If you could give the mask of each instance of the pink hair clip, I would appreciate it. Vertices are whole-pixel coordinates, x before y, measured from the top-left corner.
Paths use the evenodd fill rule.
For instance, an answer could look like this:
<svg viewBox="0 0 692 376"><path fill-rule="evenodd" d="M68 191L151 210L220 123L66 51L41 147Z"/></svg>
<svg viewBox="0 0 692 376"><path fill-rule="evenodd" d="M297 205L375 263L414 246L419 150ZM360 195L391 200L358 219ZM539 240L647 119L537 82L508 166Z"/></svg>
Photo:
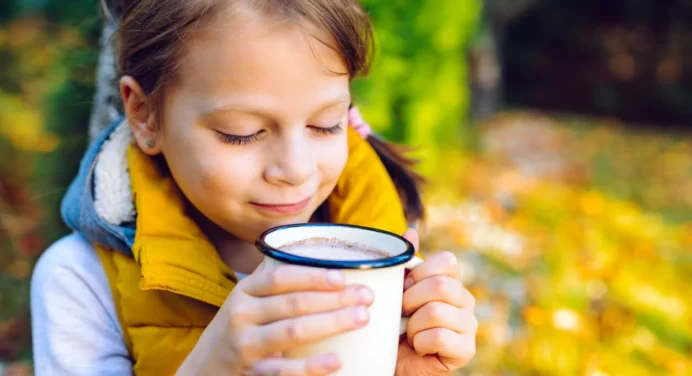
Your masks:
<svg viewBox="0 0 692 376"><path fill-rule="evenodd" d="M360 112L357 107L354 106L349 109L348 116L348 120L349 124L363 139L367 139L371 132L371 128L369 124L364 121Z"/></svg>

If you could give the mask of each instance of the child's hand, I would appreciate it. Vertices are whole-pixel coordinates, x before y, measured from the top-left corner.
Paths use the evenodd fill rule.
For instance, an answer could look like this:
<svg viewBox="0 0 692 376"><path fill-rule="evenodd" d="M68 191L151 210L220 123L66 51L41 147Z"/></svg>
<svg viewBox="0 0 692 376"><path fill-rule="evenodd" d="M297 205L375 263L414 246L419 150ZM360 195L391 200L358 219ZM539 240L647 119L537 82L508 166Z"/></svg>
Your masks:
<svg viewBox="0 0 692 376"><path fill-rule="evenodd" d="M474 313L475 299L461 284L457 259L452 253L442 252L431 256L422 264L413 270L406 278L403 300L403 311L406 316L411 315L407 328L406 338L400 342L396 376L414 375L427 376L442 375L467 365L475 354L475 339L478 323ZM415 231L410 230L404 235L418 250L418 237Z"/></svg>
<svg viewBox="0 0 692 376"><path fill-rule="evenodd" d="M372 303L373 295L367 288L354 286L344 287L341 272L285 265L277 268L261 268L238 284L210 324L203 333L198 343L178 371L178 375L210 375L225 374L233 376L248 375L297 375L322 376L340 369L339 361L334 355L326 354L306 359L285 359L275 355L283 351L362 327L367 324L369 317L366 307Z"/></svg>

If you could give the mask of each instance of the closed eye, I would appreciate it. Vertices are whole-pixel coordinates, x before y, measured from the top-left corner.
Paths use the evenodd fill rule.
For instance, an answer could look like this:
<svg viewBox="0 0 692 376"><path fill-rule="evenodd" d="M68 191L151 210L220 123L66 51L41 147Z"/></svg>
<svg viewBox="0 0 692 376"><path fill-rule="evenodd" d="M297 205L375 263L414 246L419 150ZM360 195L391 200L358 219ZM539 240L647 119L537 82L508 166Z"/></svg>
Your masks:
<svg viewBox="0 0 692 376"><path fill-rule="evenodd" d="M216 130L215 132L221 141L224 143L232 145L246 145L260 140L264 135L267 132L263 130L250 135L232 135ZM335 135L340 133L343 131L342 122L336 125L331 127L308 126L312 131L320 135Z"/></svg>
<svg viewBox="0 0 692 376"><path fill-rule="evenodd" d="M314 126L310 126L311 129L318 134L325 135L333 135L341 133L343 130L342 123L340 123L336 125L331 127L323 128L325 127Z"/></svg>
<svg viewBox="0 0 692 376"><path fill-rule="evenodd" d="M232 135L221 132L217 130L216 133L220 140L225 143L233 145L246 145L253 142L260 140L265 133L264 129L251 135Z"/></svg>

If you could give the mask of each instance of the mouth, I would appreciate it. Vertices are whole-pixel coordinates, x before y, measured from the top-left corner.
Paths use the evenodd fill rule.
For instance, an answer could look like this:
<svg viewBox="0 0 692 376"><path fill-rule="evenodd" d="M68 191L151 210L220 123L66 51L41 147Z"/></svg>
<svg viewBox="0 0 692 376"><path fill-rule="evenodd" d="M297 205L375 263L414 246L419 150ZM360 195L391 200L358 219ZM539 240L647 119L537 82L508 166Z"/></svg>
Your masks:
<svg viewBox="0 0 692 376"><path fill-rule="evenodd" d="M273 204L251 202L250 204L257 209L265 213L272 215L280 215L280 216L297 214L303 211L307 207L311 200L311 196L299 202L293 203L271 203Z"/></svg>

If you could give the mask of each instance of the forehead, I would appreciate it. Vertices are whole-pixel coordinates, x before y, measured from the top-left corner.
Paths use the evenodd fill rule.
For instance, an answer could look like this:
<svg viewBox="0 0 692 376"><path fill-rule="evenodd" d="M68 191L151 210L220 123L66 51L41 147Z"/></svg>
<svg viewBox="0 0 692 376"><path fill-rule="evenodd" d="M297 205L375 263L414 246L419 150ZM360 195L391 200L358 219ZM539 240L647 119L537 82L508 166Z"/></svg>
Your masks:
<svg viewBox="0 0 692 376"><path fill-rule="evenodd" d="M226 12L192 35L186 42L186 50L179 69L181 87L208 97L217 97L237 93L268 96L284 102L317 100L328 91L348 91L349 80L345 66L336 52L313 37L309 31L297 24L269 19L252 12L235 10Z"/></svg>

